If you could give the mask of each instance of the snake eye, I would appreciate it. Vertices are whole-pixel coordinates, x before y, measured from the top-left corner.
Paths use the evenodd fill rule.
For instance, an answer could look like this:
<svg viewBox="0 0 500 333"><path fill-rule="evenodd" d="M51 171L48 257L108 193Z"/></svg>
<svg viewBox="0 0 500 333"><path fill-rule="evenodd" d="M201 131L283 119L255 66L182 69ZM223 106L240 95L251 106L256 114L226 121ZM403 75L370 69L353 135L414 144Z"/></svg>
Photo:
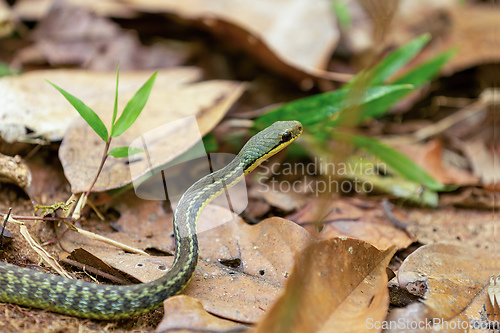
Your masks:
<svg viewBox="0 0 500 333"><path fill-rule="evenodd" d="M283 133L281 137L281 141L283 142L287 142L291 140L292 138L292 133L288 131L284 133Z"/></svg>

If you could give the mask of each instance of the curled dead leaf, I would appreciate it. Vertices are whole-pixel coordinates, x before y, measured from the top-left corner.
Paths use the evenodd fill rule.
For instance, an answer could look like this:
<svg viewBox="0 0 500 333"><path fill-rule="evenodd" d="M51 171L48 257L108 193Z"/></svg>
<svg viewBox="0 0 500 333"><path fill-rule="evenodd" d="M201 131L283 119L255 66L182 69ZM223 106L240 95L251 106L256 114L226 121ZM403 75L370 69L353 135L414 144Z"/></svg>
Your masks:
<svg viewBox="0 0 500 333"><path fill-rule="evenodd" d="M312 88L314 78L336 79L346 81L350 76L326 71L327 64L340 36L335 17L328 1L319 1L311 2L307 0L280 1L258 0L250 4L242 0L230 1L203 1L195 0L188 2L180 2L172 0L162 1L128 0L127 4L136 9L141 11L172 13L195 23L221 37L227 42L236 45L257 58L265 65L301 84L304 89Z"/></svg>
<svg viewBox="0 0 500 333"><path fill-rule="evenodd" d="M278 333L301 332L374 332L369 323L383 320L386 315L389 303L389 297L387 287L387 277L385 269L395 252L394 246L385 251L380 251L369 244L358 240L342 238L337 238L318 242L311 245L298 254L296 262L284 293L267 313L263 320L259 323L255 331L259 333L270 332Z"/></svg>

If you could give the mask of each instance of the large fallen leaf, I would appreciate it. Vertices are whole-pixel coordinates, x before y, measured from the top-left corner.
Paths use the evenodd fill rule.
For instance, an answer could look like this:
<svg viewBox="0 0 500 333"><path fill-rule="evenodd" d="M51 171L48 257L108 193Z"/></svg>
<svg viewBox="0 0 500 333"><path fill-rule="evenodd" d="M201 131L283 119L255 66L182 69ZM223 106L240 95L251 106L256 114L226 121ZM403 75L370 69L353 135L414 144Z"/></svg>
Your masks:
<svg viewBox="0 0 500 333"><path fill-rule="evenodd" d="M241 331L245 331L245 326L226 320L218 318L206 312L200 302L190 297L181 295L167 299L164 303L165 314L163 319L156 329L155 333L168 332L174 332L182 330L189 332L193 332L208 331L216 333L216 332Z"/></svg>
<svg viewBox="0 0 500 333"><path fill-rule="evenodd" d="M312 88L312 80L309 76L330 78L339 77L332 73L325 71L329 59L339 39L339 32L336 24L336 20L329 1L323 0L311 2L307 0L280 1L276 0L260 0L249 3L242 0L225 1L221 0L210 1L194 0L180 2L173 0L161 1L127 0L126 3L134 9L151 12L173 13L185 19L192 20L201 24L205 28L222 37L225 41L236 45L258 58L265 66L270 67L284 75L302 83L303 88Z"/></svg>
<svg viewBox="0 0 500 333"><path fill-rule="evenodd" d="M398 280L401 288L405 288L412 293L424 297L425 310L429 318L438 318L442 320L451 320L464 314L468 316L469 321L474 320L481 320L481 311L472 311L468 314L467 309L477 302L473 300L482 294L479 301L484 307L489 301L487 292L483 292L489 285L491 275L500 272L500 252L493 247L489 250L478 249L468 246L463 246L439 244L425 245L418 249L405 259L398 272Z"/></svg>
<svg viewBox="0 0 500 333"><path fill-rule="evenodd" d="M258 325L255 331L259 333L322 332L375 332L369 325L385 318L389 304L389 297L387 283L386 267L395 252L394 247L382 252L362 241L342 238L337 238L318 242L311 245L299 253L291 275L286 287L285 292L268 312L265 317Z"/></svg>

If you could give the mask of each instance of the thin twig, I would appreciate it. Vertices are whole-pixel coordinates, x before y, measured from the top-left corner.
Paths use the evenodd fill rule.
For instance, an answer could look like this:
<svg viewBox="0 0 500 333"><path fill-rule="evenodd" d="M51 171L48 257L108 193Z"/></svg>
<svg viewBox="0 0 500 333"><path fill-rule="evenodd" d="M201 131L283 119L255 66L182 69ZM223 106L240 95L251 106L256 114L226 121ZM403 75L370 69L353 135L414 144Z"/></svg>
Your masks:
<svg viewBox="0 0 500 333"><path fill-rule="evenodd" d="M75 226L73 226L75 231L89 238L97 240L113 246L124 250L125 251L149 256L150 255L146 252L142 250L128 246L128 245L118 242L106 237L87 231L79 228Z"/></svg>
<svg viewBox="0 0 500 333"><path fill-rule="evenodd" d="M38 253L45 262L53 268L61 275L67 278L74 278L66 272L53 257L40 246L33 238L30 234L25 225L20 225L20 231L23 236L27 241L33 250Z"/></svg>
<svg viewBox="0 0 500 333"><path fill-rule="evenodd" d="M65 218L63 217L50 217L30 216L26 216L12 215L11 218L18 220L36 220L55 221L62 221L60 220L67 221L72 221L74 220L70 217ZM6 214L0 213L0 217L4 217L10 213Z"/></svg>

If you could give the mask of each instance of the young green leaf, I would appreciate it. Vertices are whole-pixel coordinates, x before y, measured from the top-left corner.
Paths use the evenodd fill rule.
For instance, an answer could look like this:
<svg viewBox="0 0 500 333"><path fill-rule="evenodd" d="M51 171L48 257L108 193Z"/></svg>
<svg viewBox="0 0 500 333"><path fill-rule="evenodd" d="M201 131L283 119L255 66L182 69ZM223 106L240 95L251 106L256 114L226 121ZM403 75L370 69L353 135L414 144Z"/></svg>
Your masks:
<svg viewBox="0 0 500 333"><path fill-rule="evenodd" d="M386 162L391 168L406 178L418 184L420 184L432 190L437 191L447 190L447 187L437 181L412 160L400 152L372 138L356 135L338 132L331 133L334 138L346 141L357 147L362 149Z"/></svg>
<svg viewBox="0 0 500 333"><path fill-rule="evenodd" d="M107 142L108 138L108 132L105 126L102 121L99 117L91 108L86 105L79 99L51 82L47 80L47 82L59 91L78 112L82 117L91 127L102 139L103 141Z"/></svg>
<svg viewBox="0 0 500 333"><path fill-rule="evenodd" d="M142 111L148 99L156 77L157 73L156 71L144 84L135 94L125 107L120 117L116 122L112 132L111 133L111 137L116 137L120 135L132 125L135 121Z"/></svg>
<svg viewBox="0 0 500 333"><path fill-rule="evenodd" d="M144 150L138 148L132 147L118 147L113 149L108 152L108 155L112 156L116 158L119 158L131 156L135 154L144 152Z"/></svg>
<svg viewBox="0 0 500 333"><path fill-rule="evenodd" d="M110 133L112 133L114 132L114 128L117 116L118 98L118 94L119 76L119 64L117 67L116 83L115 94L115 98L113 112L112 120L111 124Z"/></svg>
<svg viewBox="0 0 500 333"><path fill-rule="evenodd" d="M358 85L365 87L375 86L383 84L388 79L404 66L427 44L430 39L430 35L428 33L416 38L392 52L371 69L368 71L363 71L359 73L350 81L341 88L344 89L350 89L355 86Z"/></svg>
<svg viewBox="0 0 500 333"><path fill-rule="evenodd" d="M413 68L395 80L392 84L405 84L403 83L411 84L417 88L428 82L430 80L434 78L439 72L444 64L450 60L457 52L457 50L453 49L441 53L429 60Z"/></svg>

